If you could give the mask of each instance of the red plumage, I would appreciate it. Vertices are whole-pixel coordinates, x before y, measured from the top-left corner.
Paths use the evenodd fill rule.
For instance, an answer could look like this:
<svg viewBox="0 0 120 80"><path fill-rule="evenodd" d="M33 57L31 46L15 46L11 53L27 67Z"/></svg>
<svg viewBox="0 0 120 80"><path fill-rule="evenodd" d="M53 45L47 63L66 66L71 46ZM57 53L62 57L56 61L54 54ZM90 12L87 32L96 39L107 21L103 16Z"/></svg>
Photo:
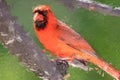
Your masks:
<svg viewBox="0 0 120 80"><path fill-rule="evenodd" d="M116 70L111 66L97 56L95 52L87 42L76 32L64 23L60 21L57 19L56 18L52 12L49 6L43 5L39 6L37 6L33 11L34 15L33 19L34 23L34 29L36 33L36 35L39 40L47 50L49 50L51 53L52 54L59 58L64 59L70 63L74 63L74 60L80 60L80 63L83 63L83 66L87 66L85 64L85 62L90 62L96 65L105 71L113 77L118 80L120 80L120 75L118 71Z"/></svg>

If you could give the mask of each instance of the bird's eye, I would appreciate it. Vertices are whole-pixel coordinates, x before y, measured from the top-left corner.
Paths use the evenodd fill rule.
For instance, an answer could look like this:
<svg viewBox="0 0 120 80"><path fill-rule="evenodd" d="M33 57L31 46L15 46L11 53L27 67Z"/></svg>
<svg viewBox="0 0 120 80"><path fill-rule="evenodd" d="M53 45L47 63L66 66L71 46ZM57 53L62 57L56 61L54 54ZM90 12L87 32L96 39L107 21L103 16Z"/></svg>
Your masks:
<svg viewBox="0 0 120 80"><path fill-rule="evenodd" d="M47 15L47 11L44 11L36 10L33 12L34 14L36 13L43 14L41 15L45 16Z"/></svg>
<svg viewBox="0 0 120 80"><path fill-rule="evenodd" d="M47 11L43 11L42 14L44 16L48 15L47 14Z"/></svg>

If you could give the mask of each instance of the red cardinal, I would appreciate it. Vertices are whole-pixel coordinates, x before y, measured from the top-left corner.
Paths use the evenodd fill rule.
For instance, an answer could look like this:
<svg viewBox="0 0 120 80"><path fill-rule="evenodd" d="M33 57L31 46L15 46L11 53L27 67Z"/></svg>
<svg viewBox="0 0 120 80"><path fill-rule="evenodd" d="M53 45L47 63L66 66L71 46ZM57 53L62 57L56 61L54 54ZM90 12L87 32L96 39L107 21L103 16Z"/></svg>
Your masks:
<svg viewBox="0 0 120 80"><path fill-rule="evenodd" d="M34 15L33 19L34 25L34 29L36 33L37 37L39 40L47 50L49 50L51 53L52 54L61 59L63 59L67 61L76 65L77 63L81 64L80 63L84 66L86 65L86 62L90 62L96 65L105 71L110 75L116 79L116 80L120 80L120 75L118 71L114 69L114 68L104 61L97 56L95 52L87 42L77 33L72 29L66 25L66 24L62 22L57 19L56 18L52 12L49 6L43 5L35 7L33 11Z"/></svg>

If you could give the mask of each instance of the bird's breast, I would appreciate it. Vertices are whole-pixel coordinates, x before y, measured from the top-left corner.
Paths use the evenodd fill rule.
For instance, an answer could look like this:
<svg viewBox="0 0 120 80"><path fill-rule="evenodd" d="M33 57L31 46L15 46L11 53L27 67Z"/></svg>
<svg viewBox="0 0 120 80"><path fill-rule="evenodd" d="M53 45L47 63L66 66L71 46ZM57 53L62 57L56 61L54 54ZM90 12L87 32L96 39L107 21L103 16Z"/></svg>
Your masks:
<svg viewBox="0 0 120 80"><path fill-rule="evenodd" d="M39 40L45 48L51 52L52 54L62 58L70 57L75 53L77 53L76 50L75 50L71 47L67 45L64 41L61 41L58 37L57 33L53 32L49 31L51 32L47 31L49 32L43 31L37 31L39 32L36 31L37 36Z"/></svg>
<svg viewBox="0 0 120 80"><path fill-rule="evenodd" d="M48 31L43 30L45 31L42 30L40 31L36 31L37 38L38 38L40 42L40 44L41 42L44 47L52 52L53 52L57 49L55 49L58 43L57 36L55 32L52 32L48 30Z"/></svg>

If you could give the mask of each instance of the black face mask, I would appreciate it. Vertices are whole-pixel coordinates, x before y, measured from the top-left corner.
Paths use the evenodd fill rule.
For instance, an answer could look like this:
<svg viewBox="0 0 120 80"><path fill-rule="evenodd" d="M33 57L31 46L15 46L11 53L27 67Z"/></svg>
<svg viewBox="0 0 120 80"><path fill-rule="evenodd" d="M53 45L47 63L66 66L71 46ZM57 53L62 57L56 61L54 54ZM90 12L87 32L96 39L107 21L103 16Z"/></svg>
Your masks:
<svg viewBox="0 0 120 80"><path fill-rule="evenodd" d="M33 13L37 13L42 15L43 16L43 20L41 21L36 21L34 22L36 27L36 29L41 30L39 29L44 29L48 21L47 20L47 11L43 11L37 10Z"/></svg>

